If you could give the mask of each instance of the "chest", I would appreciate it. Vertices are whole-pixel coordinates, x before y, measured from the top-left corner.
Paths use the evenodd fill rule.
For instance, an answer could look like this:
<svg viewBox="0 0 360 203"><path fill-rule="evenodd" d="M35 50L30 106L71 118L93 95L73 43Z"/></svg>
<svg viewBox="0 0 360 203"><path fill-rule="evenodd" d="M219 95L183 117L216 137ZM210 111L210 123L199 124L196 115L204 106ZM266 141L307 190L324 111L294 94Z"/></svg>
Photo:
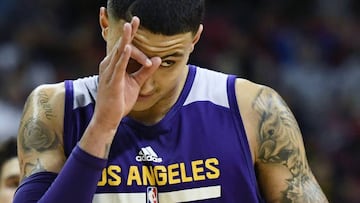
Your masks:
<svg viewBox="0 0 360 203"><path fill-rule="evenodd" d="M203 190L204 194L220 196L222 188L234 188L237 183L249 184L249 163L243 145L242 135L232 117L231 113L223 109L205 110L198 107L193 109L185 109L161 126L143 127L126 122L122 123L111 148L108 165L103 170L101 178L98 183L98 193L134 193L143 194L151 188L160 194L179 194L175 191L185 191L189 192L185 197L191 197L190 193L199 194Z"/></svg>

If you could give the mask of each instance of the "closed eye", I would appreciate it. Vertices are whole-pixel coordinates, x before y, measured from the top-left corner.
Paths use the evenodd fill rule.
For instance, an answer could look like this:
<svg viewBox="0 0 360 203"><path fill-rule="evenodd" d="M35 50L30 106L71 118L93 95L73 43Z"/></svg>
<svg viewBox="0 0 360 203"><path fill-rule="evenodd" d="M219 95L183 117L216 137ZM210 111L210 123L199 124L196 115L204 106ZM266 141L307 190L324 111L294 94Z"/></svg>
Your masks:
<svg viewBox="0 0 360 203"><path fill-rule="evenodd" d="M17 188L19 186L19 182L20 180L19 175L13 175L11 176L6 178L5 183L6 187L11 188Z"/></svg>

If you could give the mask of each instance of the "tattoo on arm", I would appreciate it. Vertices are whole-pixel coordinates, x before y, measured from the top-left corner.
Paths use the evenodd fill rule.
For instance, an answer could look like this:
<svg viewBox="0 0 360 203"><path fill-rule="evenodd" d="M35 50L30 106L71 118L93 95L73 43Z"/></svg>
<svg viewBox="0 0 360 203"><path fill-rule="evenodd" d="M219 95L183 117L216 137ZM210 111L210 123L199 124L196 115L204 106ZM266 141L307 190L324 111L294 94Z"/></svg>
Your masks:
<svg viewBox="0 0 360 203"><path fill-rule="evenodd" d="M49 102L49 98L48 94L44 91L40 91L39 93L39 97L38 102L39 106L41 107L44 112L45 116L48 120L50 120L55 117L56 117L53 112L53 109L50 103Z"/></svg>
<svg viewBox="0 0 360 203"><path fill-rule="evenodd" d="M252 107L260 114L260 120L258 128L258 132L259 152L258 157L261 162L265 164L280 164L288 168L292 176L292 177L286 180L288 186L286 190L282 191L283 197L283 202L327 202L319 186L313 176L307 162L304 149L302 148L303 144L301 133L297 123L293 115L285 103L278 94L268 88L262 88L259 92L256 98L253 102Z"/></svg>
<svg viewBox="0 0 360 203"><path fill-rule="evenodd" d="M24 124L21 132L19 135L19 143L24 151L25 152L29 152L32 150L34 150L38 152L43 152L49 150L55 149L58 147L59 141L58 137L55 132L54 132L47 128L46 124L43 122L35 118L31 118L26 122Z"/></svg>
<svg viewBox="0 0 360 203"><path fill-rule="evenodd" d="M52 97L51 90L46 88L40 88L33 91L29 96L24 106L23 115L20 124L18 136L18 146L19 158L21 169L22 179L35 173L45 171L50 171L57 172L65 161L65 157L62 157L63 149L61 145L61 137L55 124L57 116L56 114L57 110L52 102L52 101L58 97Z"/></svg>
<svg viewBox="0 0 360 203"><path fill-rule="evenodd" d="M29 177L31 175L39 172L43 172L46 171L46 170L42 164L41 165L40 159L37 159L36 163L25 163L24 168L25 173L25 177Z"/></svg>

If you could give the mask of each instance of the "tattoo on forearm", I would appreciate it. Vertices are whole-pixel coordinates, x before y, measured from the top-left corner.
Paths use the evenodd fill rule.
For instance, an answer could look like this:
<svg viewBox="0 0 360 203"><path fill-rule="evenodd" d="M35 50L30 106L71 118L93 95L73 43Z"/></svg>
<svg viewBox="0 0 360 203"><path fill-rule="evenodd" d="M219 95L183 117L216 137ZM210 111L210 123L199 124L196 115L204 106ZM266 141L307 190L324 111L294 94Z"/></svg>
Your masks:
<svg viewBox="0 0 360 203"><path fill-rule="evenodd" d="M306 175L299 175L287 180L288 187L286 190L282 191L283 197L282 203L283 202L287 202L291 203L298 202L304 203L323 202L327 202L327 200L325 196L324 196L320 187L310 176Z"/></svg>
<svg viewBox="0 0 360 203"><path fill-rule="evenodd" d="M55 117L54 112L53 114L53 109L50 103L49 102L49 98L48 94L44 91L40 91L39 94L39 98L38 102L41 108L44 110L45 116L48 120L50 120Z"/></svg>
<svg viewBox="0 0 360 203"><path fill-rule="evenodd" d="M320 188L311 174L305 155L305 151L299 147L303 145L300 129L293 115L281 97L274 92L267 88L262 88L251 106L259 113L260 117L258 132L259 151L258 158L265 164L280 164L288 168L292 176L287 182L288 188L283 193L283 202L317 202L318 198L324 198Z"/></svg>
<svg viewBox="0 0 360 203"><path fill-rule="evenodd" d="M58 135L57 137L56 133L47 128L46 124L39 120L35 118L32 118L25 122L19 135L19 140L21 145L24 152L28 152L32 150L34 150L38 152L43 152L47 150L51 150L57 148L59 144Z"/></svg>

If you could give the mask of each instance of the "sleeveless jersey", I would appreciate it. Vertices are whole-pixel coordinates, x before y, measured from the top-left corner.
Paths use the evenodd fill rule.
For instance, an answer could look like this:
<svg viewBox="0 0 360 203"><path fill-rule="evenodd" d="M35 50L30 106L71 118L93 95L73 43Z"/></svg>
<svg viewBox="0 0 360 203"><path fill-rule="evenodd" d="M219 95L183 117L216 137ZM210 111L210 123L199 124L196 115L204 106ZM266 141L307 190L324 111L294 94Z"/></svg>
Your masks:
<svg viewBox="0 0 360 203"><path fill-rule="evenodd" d="M235 76L225 74L189 65L189 72L183 89L177 101L161 121L151 126L146 126L128 117L123 118L119 126L110 150L107 167L103 169L101 178L98 183L93 203L127 203L131 202L142 203L175 203L179 202L234 203L243 203L262 202L258 189L250 151L235 95ZM94 76L75 80L65 80L66 95L65 100L64 133L64 141L65 155L68 157L74 147L80 139L92 117L97 94L98 76Z"/></svg>

